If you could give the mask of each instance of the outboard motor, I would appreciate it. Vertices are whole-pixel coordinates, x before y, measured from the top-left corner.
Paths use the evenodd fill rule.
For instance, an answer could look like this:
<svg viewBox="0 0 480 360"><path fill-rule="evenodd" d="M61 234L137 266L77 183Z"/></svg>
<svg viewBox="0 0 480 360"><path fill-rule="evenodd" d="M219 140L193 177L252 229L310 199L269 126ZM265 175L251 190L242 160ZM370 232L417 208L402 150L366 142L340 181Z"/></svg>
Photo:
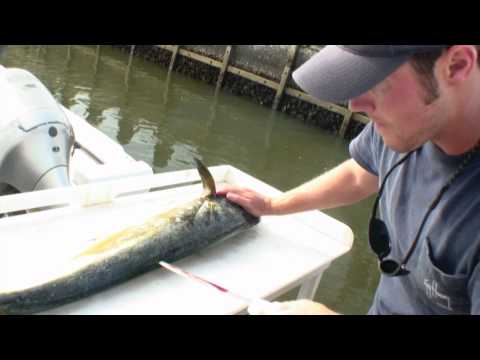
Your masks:
<svg viewBox="0 0 480 360"><path fill-rule="evenodd" d="M5 68L0 65L0 187L9 185L21 192L25 192L66 186L70 186L69 167L74 144L74 138L73 129L61 107L45 86L33 75L26 70L13 68Z"/></svg>

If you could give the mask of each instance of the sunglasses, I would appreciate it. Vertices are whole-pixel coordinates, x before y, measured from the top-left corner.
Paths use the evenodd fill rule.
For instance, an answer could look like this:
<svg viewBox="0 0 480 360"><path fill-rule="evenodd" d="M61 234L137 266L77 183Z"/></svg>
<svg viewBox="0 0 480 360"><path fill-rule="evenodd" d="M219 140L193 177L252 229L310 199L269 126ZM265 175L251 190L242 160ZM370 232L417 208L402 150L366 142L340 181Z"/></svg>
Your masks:
<svg viewBox="0 0 480 360"><path fill-rule="evenodd" d="M391 241L386 224L380 219L376 217L378 206L386 184L387 180L396 168L402 164L411 156L413 152L410 152L392 167L385 177L380 188L378 195L375 201L369 224L369 243L371 248L378 258L380 271L385 275L393 277L406 275L410 272L406 268L406 262L405 260L399 263L397 261L390 259L386 259L391 251Z"/></svg>
<svg viewBox="0 0 480 360"><path fill-rule="evenodd" d="M387 259L391 251L391 241L386 224L380 219L376 217L379 202L384 190L385 186L387 180L394 170L406 161L415 151L410 152L391 168L385 177L380 188L379 193L375 202L369 224L369 243L371 248L378 258L380 271L385 275L391 277L405 276L411 272L406 269L407 263L414 251L424 227L431 213L436 207L445 193L450 187L454 181L460 174L470 161L475 153L479 150L480 144L476 144L478 145L466 155L462 163L448 181L442 188L429 207L423 219L412 244L401 262L391 259Z"/></svg>

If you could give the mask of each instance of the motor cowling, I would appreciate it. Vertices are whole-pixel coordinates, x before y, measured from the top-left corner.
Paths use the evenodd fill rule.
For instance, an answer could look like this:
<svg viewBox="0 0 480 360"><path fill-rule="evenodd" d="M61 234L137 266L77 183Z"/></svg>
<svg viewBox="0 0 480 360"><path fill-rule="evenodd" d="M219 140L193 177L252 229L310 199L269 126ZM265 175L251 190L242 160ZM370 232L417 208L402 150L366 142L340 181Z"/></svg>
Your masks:
<svg viewBox="0 0 480 360"><path fill-rule="evenodd" d="M61 107L45 86L31 73L22 69L0 67L0 184L7 184L22 192L54 188L70 185L70 161L74 144L74 136L73 129L66 115Z"/></svg>

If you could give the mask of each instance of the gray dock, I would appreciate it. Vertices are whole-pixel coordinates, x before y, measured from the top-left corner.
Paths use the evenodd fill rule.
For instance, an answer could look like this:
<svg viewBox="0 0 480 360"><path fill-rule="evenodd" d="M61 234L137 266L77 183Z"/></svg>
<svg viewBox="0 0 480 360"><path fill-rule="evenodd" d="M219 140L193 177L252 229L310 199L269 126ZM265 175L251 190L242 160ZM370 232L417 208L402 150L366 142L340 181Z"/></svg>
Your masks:
<svg viewBox="0 0 480 360"><path fill-rule="evenodd" d="M261 104L300 118L305 122L339 134L341 137L351 138L358 134L369 120L365 115L350 112L345 104L335 104L319 100L307 94L297 87L291 77L292 72L300 66L312 56L321 49L322 45L112 45L130 53L127 69L129 71L134 56L141 56L149 60L167 67L169 72L175 71L180 72L214 85L217 91L224 89L235 94L249 97Z"/></svg>

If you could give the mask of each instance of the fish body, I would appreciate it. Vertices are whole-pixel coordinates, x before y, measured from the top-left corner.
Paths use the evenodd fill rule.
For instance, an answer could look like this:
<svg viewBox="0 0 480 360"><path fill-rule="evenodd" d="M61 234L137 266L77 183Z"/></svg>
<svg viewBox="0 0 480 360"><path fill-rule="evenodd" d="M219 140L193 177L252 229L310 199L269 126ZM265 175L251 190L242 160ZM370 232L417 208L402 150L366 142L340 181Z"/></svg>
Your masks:
<svg viewBox="0 0 480 360"><path fill-rule="evenodd" d="M201 197L179 207L153 217L140 225L128 228L110 236L89 248L74 259L69 270L36 285L23 289L0 293L0 314L30 314L44 311L76 301L157 268L159 261L174 262L255 225L259 222L259 218L253 216L237 205L229 201L225 197L216 195L213 179L207 169L197 159L197 166L203 181L205 192Z"/></svg>

